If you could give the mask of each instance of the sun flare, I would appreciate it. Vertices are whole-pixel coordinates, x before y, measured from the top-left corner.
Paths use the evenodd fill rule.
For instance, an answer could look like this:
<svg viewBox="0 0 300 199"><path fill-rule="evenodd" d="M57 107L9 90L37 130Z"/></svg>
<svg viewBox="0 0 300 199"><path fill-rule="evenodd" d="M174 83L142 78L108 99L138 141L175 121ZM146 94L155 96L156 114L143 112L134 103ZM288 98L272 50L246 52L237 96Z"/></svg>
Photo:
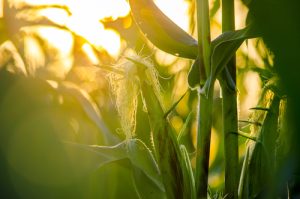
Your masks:
<svg viewBox="0 0 300 199"><path fill-rule="evenodd" d="M188 31L190 26L189 24L188 11L189 5L188 1L182 0L155 0L156 5L171 19L179 26L186 31Z"/></svg>
<svg viewBox="0 0 300 199"><path fill-rule="evenodd" d="M84 1L64 0L57 1L53 0L24 0L26 1L18 0L13 1L19 4L26 3L32 5L53 5L67 6L68 12L61 9L53 8L45 9L41 11L41 14L60 26L64 26L66 27L78 35L84 38L91 44L95 47L100 50L105 50L113 57L118 56L121 46L121 39L119 33L114 30L105 28L102 21L115 20L120 17L123 17L129 14L130 9L128 4L126 0L114 0L110 1L102 0L88 0ZM52 38L56 36L52 31L48 36ZM47 35L47 32L43 33Z"/></svg>
<svg viewBox="0 0 300 199"><path fill-rule="evenodd" d="M86 1L78 0L11 0L15 7L21 7L26 4L34 6L49 5L65 6L66 10L58 8L49 8L43 9L38 13L61 26L68 28L76 34L84 38L97 49L107 51L109 55L116 58L119 54L121 49L121 38L118 32L112 29L105 28L103 22L106 21L113 21L118 18L127 16L130 12L130 8L127 0L84 0ZM155 0L155 2L160 9L178 25L187 32L189 28L188 9L189 3L183 0ZM48 34L46 30L43 36L54 38L59 36L52 33L52 32ZM173 6L169 6L171 3Z"/></svg>

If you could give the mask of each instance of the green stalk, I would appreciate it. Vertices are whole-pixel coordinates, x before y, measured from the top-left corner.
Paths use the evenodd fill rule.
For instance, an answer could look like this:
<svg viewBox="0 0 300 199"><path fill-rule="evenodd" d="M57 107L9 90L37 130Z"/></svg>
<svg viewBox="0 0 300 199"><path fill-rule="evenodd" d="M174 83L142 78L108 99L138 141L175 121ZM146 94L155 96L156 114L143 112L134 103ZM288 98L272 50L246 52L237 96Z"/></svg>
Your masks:
<svg viewBox="0 0 300 199"><path fill-rule="evenodd" d="M171 199L179 198L184 198L184 193L183 186L181 186L183 179L179 162L180 161L178 155L180 154L180 150L176 146L173 141L172 137L172 133L166 125L164 117L164 113L161 107L159 102L156 97L151 86L145 83L144 82L141 86L143 96L147 107L150 124L151 128L155 151L155 156L158 162L159 167L162 175L163 182L165 186L167 197Z"/></svg>
<svg viewBox="0 0 300 199"><path fill-rule="evenodd" d="M194 186L191 175L186 166L186 162L181 151L174 132L167 119L159 101L154 91L153 87L144 81L141 84L142 94L147 108L150 125L151 127L156 159L161 172L162 178L166 191L167 198L172 199L181 199L188 198L195 199Z"/></svg>
<svg viewBox="0 0 300 199"><path fill-rule="evenodd" d="M197 146L196 169L196 176L195 181L196 179L197 198L204 199L202 198L207 198L208 180L209 163L210 147L211 136L212 118L212 110L213 90L209 92L208 97L207 98L199 93L198 97L199 102L198 113L198 127Z"/></svg>
<svg viewBox="0 0 300 199"><path fill-rule="evenodd" d="M199 53L203 54L198 57L203 57L204 64L206 75L207 76L209 75L210 67L210 45L211 41L210 30L210 22L209 13L208 0L197 0L197 21L198 33L199 49Z"/></svg>
<svg viewBox="0 0 300 199"><path fill-rule="evenodd" d="M239 176L238 173L239 169L238 164L238 137L236 133L238 132L238 126L237 103L237 95L236 91L229 88L224 81L220 81L222 89L223 101L223 122L224 144L225 170L225 194L227 198L238 199L238 180ZM235 30L234 0L222 0L222 32ZM227 68L235 84L236 84L236 65L235 56L227 63ZM223 71L222 77L225 73L225 69Z"/></svg>
<svg viewBox="0 0 300 199"><path fill-rule="evenodd" d="M195 180L196 184L197 198L204 199L202 198L207 198L208 178L210 148L212 118L213 89L210 90L207 97L206 97L198 93L198 100L199 104L198 109L198 118L197 141L197 148ZM198 57L203 57L203 63L206 75L200 75L200 85L207 80L202 77L208 77L210 70L210 44L211 40L210 35L210 26L208 0L197 0L197 19L198 29L199 53Z"/></svg>
<svg viewBox="0 0 300 199"><path fill-rule="evenodd" d="M222 0L222 30L223 32L228 31L233 31L235 28L235 22L234 5L234 0Z"/></svg>
<svg viewBox="0 0 300 199"><path fill-rule="evenodd" d="M230 91L226 88L222 87L223 101L223 122L224 144L225 170L225 190L224 194L229 198L237 199L238 189L238 173L239 169L238 164L238 137L236 132L238 132L237 113L237 107L236 92Z"/></svg>

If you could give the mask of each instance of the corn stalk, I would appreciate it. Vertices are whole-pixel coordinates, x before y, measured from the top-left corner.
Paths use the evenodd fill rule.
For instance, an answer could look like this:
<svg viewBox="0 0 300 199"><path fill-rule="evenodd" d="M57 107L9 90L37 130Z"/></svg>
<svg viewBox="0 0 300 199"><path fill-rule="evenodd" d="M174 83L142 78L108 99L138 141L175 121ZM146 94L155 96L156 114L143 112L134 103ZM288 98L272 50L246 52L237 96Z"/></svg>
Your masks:
<svg viewBox="0 0 300 199"><path fill-rule="evenodd" d="M196 162L196 173L195 178L197 194L197 198L207 198L208 178L209 161L210 147L211 137L212 115L213 91L212 88L206 96L202 95L199 89L198 94L198 118L197 139ZM198 57L203 57L203 63L199 64L199 68L204 66L206 76L209 76L208 71L210 71L210 28L209 13L208 0L196 0L197 9L197 13L198 41ZM201 79L204 75L201 75L199 84L201 85L202 82L206 82L206 79Z"/></svg>
<svg viewBox="0 0 300 199"><path fill-rule="evenodd" d="M237 94L236 89L232 89L226 85L226 82L221 77L220 85L221 83L223 101L222 99L223 111L223 124L224 146L225 170L225 190L224 194L227 198L231 198L236 199L238 196L238 178L239 176L237 171L239 171L238 162L238 137L236 133L238 130L237 100ZM235 0L222 0L222 32L230 31L234 31L235 29L234 1ZM236 69L235 56L233 56L231 60L228 62L227 67L229 74L232 79L234 84L236 84ZM221 76L224 77L227 70L223 70Z"/></svg>

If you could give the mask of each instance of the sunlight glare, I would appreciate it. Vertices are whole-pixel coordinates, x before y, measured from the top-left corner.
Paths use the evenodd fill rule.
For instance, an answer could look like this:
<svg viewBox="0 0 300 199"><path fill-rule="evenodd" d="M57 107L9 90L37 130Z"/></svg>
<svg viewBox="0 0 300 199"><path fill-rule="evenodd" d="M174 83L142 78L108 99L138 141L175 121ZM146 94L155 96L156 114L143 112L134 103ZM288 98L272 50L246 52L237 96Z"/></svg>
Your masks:
<svg viewBox="0 0 300 199"><path fill-rule="evenodd" d="M88 45L87 43L83 45L82 48L83 50L86 54L92 63L96 65L97 64L99 64L98 61L99 63L98 59L95 54L92 48L89 44Z"/></svg>
<svg viewBox="0 0 300 199"><path fill-rule="evenodd" d="M102 20L106 18L110 18L113 20L117 19L119 17L123 17L127 15L129 13L130 9L128 3L124 0L113 0L109 1L105 0L94 0L76 1L72 0L74 1L67 1L67 4L74 16L79 16L85 19L91 19Z"/></svg>
<svg viewBox="0 0 300 199"><path fill-rule="evenodd" d="M119 34L112 30L105 29L102 23L94 19L93 22L91 19L87 24L84 19L85 18L79 17L71 17L68 23L67 24L68 27L83 37L88 40L88 42L94 45L98 48L102 48L106 49L108 53L114 57L118 55L120 49L121 43Z"/></svg>
<svg viewBox="0 0 300 199"><path fill-rule="evenodd" d="M80 35L87 39L90 43L94 45L98 48L104 48L110 55L114 57L118 56L121 46L120 36L116 31L112 30L105 29L103 25L100 21L107 19L114 20L119 17L123 17L127 15L130 11L128 3L124 0L116 0L112 1L100 0L90 0L86 1L68 1L68 6L72 13L72 16L67 24L67 26Z"/></svg>
<svg viewBox="0 0 300 199"><path fill-rule="evenodd" d="M62 12L57 9L46 9L41 13L55 23L64 26L68 27L68 28L84 38L91 44L100 49L104 49L113 57L118 56L121 46L121 42L120 35L113 30L105 29L101 21L115 20L119 17L123 17L129 14L130 8L126 0L113 0L109 1L103 0L76 0L78 1L70 0L60 0L55 1L51 0L25 0L25 2L34 5L40 5L44 4L49 5L53 4L62 5L66 5L72 14L71 16L68 16L66 12ZM14 1L22 2L22 0L16 0Z"/></svg>
<svg viewBox="0 0 300 199"><path fill-rule="evenodd" d="M42 28L38 30L39 33L47 39L49 43L54 44L52 45L59 49L62 54L66 54L69 53L73 45L71 34L66 32L62 30L58 30L54 28L49 27L45 28Z"/></svg>
<svg viewBox="0 0 300 199"><path fill-rule="evenodd" d="M25 3L31 5L45 5L52 4L50 5L56 4L54 5L58 4L59 5L65 2L64 0L13 0L14 4L23 4Z"/></svg>
<svg viewBox="0 0 300 199"><path fill-rule="evenodd" d="M40 11L40 14L45 17L46 17L52 21L53 22L59 25L64 26L68 20L69 16L68 13L61 9L51 8L47 8L49 9L44 9Z"/></svg>
<svg viewBox="0 0 300 199"><path fill-rule="evenodd" d="M252 107L255 107L258 102L259 98L261 94L260 92L262 87L259 75L255 72L251 71L247 73L244 79L244 80L243 84L247 91L246 97L243 103L244 104L241 104L242 113L249 115Z"/></svg>
<svg viewBox="0 0 300 199"><path fill-rule="evenodd" d="M4 17L3 16L3 0L0 0L0 18Z"/></svg>
<svg viewBox="0 0 300 199"><path fill-rule="evenodd" d="M60 55L63 59L61 59L62 63L56 66L55 68L59 67L62 70L58 70L56 71L63 73L61 74L66 74L67 72L71 70L72 64L72 60L70 56L74 44L73 43L72 35L69 33L63 30L59 30L51 27L46 27L48 28L39 28L38 31L42 37L48 41L53 46L57 49L59 49Z"/></svg>
<svg viewBox="0 0 300 199"><path fill-rule="evenodd" d="M124 0L116 0L112 1L100 0L89 0L87 1L68 1L68 6L72 13L72 16L66 25L71 29L88 40L92 44L98 48L102 47L102 48L106 49L109 54L114 57L118 56L121 46L121 42L119 34L113 30L105 29L103 25L100 21L108 19L113 20L117 19L119 17L123 17L129 14L130 9L128 3Z"/></svg>
<svg viewBox="0 0 300 199"><path fill-rule="evenodd" d="M9 2L8 3L15 8L19 9L27 5L33 6L50 5L65 5L64 2L66 1L62 0L9 0Z"/></svg>
<svg viewBox="0 0 300 199"><path fill-rule="evenodd" d="M189 4L187 1L183 0L155 0L156 5L171 19L179 26L186 31L190 30L189 29L189 25L188 10Z"/></svg>
<svg viewBox="0 0 300 199"><path fill-rule="evenodd" d="M189 22L190 24L188 15L189 5L188 1L182 0L155 0L156 5L160 8L159 9L175 23L180 27L187 32L189 32L189 26L190 28ZM177 57L164 52L158 49L155 54L155 58L157 62L161 65L167 65L171 64L177 60Z"/></svg>

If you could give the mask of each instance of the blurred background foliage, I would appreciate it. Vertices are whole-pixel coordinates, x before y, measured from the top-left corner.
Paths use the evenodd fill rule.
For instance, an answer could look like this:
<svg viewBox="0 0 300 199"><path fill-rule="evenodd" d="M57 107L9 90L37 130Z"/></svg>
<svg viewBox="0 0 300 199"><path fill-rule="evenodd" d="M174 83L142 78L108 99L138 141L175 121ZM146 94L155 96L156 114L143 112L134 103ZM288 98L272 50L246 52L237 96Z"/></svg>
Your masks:
<svg viewBox="0 0 300 199"><path fill-rule="evenodd" d="M156 48L144 38L131 17L128 3L124 0L91 0L85 1L57 0L1 0L0 5L0 148L0 184L4 198L138 198L132 179L133 172L127 160L115 161L95 170L88 167L84 162L92 161L91 157L75 155L75 151L66 149L62 141L68 141L84 144L113 145L126 138L121 126L122 115L118 115L116 100L116 89L112 89L111 74L115 73L113 69L123 65L127 61L123 58L136 52L143 59L149 59L159 72L163 101L166 108L170 107L187 92L169 118L171 123L178 134L191 113L191 118L183 135L182 141L191 155L192 167L196 166L193 154L195 149L197 93L188 89L187 76L191 62L165 53ZM252 108L260 105L264 96L263 89L270 85L270 80L275 77L273 55L260 38L246 41L237 52L237 79L240 127L241 131L248 133L254 131L251 124L260 112ZM215 84L214 109L209 183L212 194L224 186L223 144L221 114L221 97L219 85ZM195 0L155 0L156 4L177 24L196 38L195 17ZM150 130L147 115L142 104L142 98L137 94L136 102L124 104L136 111L135 128L135 136L151 147ZM221 17L220 0L210 0L212 38L216 38L221 32ZM247 21L248 9L244 2L236 0L236 29L244 28ZM239 147L241 166L247 143L245 138L239 137ZM119 91L119 95L128 96L133 94L127 89Z"/></svg>

